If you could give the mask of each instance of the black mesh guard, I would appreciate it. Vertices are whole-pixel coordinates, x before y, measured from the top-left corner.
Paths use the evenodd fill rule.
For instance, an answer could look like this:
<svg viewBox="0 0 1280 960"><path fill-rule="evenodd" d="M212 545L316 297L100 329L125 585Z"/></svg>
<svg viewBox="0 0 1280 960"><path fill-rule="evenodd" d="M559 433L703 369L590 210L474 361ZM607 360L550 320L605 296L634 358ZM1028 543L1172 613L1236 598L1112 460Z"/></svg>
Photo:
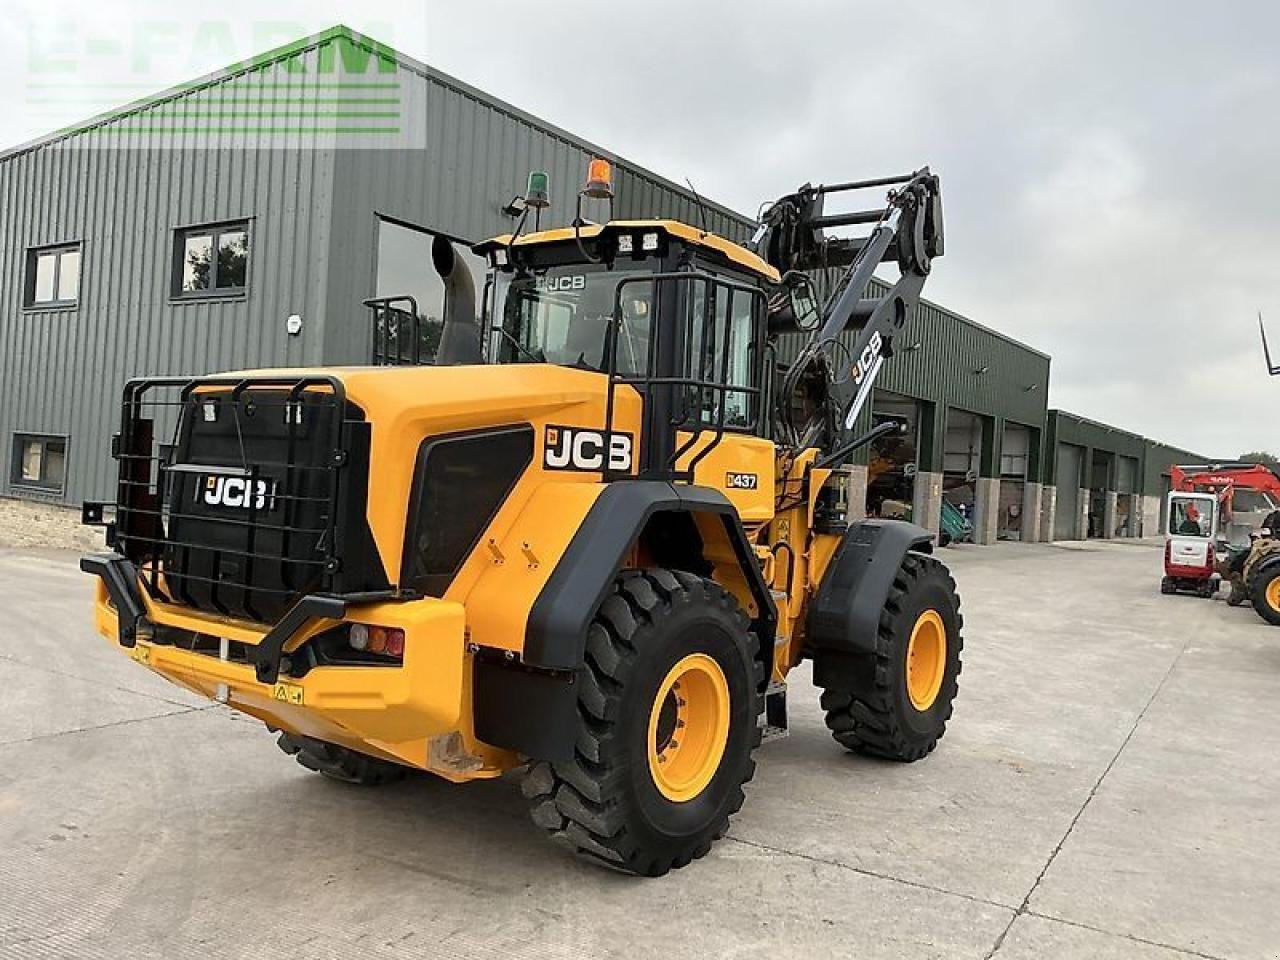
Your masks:
<svg viewBox="0 0 1280 960"><path fill-rule="evenodd" d="M262 380L139 381L127 387L120 447L120 495L117 510L121 548L137 565L152 595L209 612L274 624L304 593L385 590L389 585L366 522L369 426L359 408L345 400L338 382Z"/></svg>

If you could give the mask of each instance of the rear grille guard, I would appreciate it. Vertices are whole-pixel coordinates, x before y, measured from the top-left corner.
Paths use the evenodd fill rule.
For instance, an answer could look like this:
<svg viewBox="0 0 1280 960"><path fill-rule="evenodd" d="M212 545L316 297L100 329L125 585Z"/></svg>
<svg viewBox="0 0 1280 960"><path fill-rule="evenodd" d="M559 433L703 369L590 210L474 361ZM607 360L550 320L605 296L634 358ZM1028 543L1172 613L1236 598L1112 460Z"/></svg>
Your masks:
<svg viewBox="0 0 1280 960"><path fill-rule="evenodd" d="M313 617L342 617L347 605L413 598L387 583L365 522L369 425L347 398L341 381L331 376L265 377L147 378L130 381L123 390L120 433L113 439L112 453L119 465L115 517L109 537L116 554L82 560L82 569L103 577L121 620L120 643L131 647L144 619L143 590L150 599L271 625L254 658L260 680L275 682L284 645Z"/></svg>
<svg viewBox="0 0 1280 960"><path fill-rule="evenodd" d="M134 562L151 597L263 620L262 602L266 595L289 597L319 589L339 589L345 530L339 519L340 472L346 464L346 396L341 382L330 376L295 378L155 378L130 381L123 391L120 432L112 450L120 466L116 505L116 541L118 550ZM215 417L230 417L236 434L239 462L200 462L201 451L189 450L193 430L211 406ZM278 459L248 459L245 444L246 421L260 417L278 417L285 442ZM201 478L221 483L214 490L242 491L244 509L196 510L186 492L195 491ZM311 441L311 462L298 462L298 448L309 425L304 421L321 410L325 436ZM218 538L218 544L182 539L182 528L198 524ZM214 576L191 571L191 552L207 550ZM268 565L279 565L278 584L254 582ZM263 549L268 533L279 537L280 549ZM230 591L242 592L236 611L224 596ZM195 592L208 593L204 604L193 601ZM267 493L272 482L284 489ZM323 458L313 456L322 443Z"/></svg>

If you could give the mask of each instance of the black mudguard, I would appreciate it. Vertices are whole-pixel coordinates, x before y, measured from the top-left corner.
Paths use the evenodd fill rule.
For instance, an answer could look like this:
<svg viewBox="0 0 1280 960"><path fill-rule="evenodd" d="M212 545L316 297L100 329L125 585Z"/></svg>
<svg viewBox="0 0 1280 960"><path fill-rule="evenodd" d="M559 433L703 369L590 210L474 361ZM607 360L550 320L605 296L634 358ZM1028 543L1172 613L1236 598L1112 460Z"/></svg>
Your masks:
<svg viewBox="0 0 1280 960"><path fill-rule="evenodd" d="M806 649L822 670L824 658L828 665L839 663L848 655L874 654L880 615L902 561L909 551L932 553L932 535L922 527L902 521L870 519L850 526L833 557L809 611L806 623Z"/></svg>
<svg viewBox="0 0 1280 960"><path fill-rule="evenodd" d="M588 628L622 567L626 555L651 518L660 513L718 515L760 612L752 624L766 656L771 656L777 616L772 597L734 506L718 489L658 481L621 481L609 484L594 503L530 610L522 658L519 663L483 662L476 667L475 731L481 740L537 759L560 760L572 757L577 689L572 677L583 663Z"/></svg>
<svg viewBox="0 0 1280 960"><path fill-rule="evenodd" d="M526 665L551 670L576 670L583 661L587 629L620 570L626 554L652 516L661 512L719 515L761 613L753 625L767 645L772 643L776 625L776 613L772 598L750 544L733 505L720 491L710 488L653 481L625 481L609 484L590 510L531 609L527 624L523 661Z"/></svg>

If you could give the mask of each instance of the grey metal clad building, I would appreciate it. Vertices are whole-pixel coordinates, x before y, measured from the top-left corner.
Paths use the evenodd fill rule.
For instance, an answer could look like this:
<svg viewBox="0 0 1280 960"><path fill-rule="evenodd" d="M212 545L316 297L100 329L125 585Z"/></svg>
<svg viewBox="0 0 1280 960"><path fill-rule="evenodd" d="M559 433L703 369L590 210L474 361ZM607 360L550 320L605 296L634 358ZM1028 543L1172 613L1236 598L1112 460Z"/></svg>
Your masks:
<svg viewBox="0 0 1280 960"><path fill-rule="evenodd" d="M108 447L118 419L117 398L126 378L144 374L188 374L272 366L369 362L371 327L362 298L415 292L426 312L444 291L427 273L432 233L470 242L511 229L502 206L522 189L530 168L550 171L553 206L543 214L548 225L570 221L574 195L591 156L611 154L341 26L0 155L0 482L5 493L71 502L107 495L114 480ZM668 216L696 223L699 215L688 191L615 156L616 216ZM279 101L313 107L323 117L335 91L388 103L331 131L322 123L267 126L261 116ZM709 202L709 229L733 237L742 237L748 220ZM256 126L215 118L257 114Z"/></svg>
<svg viewBox="0 0 1280 960"><path fill-rule="evenodd" d="M0 493L70 503L110 495L115 475L109 452L121 387L130 376L371 362L373 335L364 298L412 294L423 316L440 317L445 284L429 264L442 245L481 278L482 266L466 244L511 230L507 206L533 168L550 173L552 205L542 216L543 225L567 224L588 160L600 154L615 161L616 218L669 217L701 225L704 215L684 188L344 27L330 30L0 154ZM1135 454L1140 437L1110 446L1065 414L1046 412L1050 357L927 301L911 319L863 420L901 420L903 432L867 451L854 473L866 482L866 508L938 526L943 499L975 520L975 539L1050 537L1054 484L1078 448L1080 491L1088 488L1085 463L1105 462L1104 498L1150 491L1166 455ZM746 238L752 220L712 202L705 202L708 229L737 241ZM778 345L782 359L797 348L795 340Z"/></svg>
<svg viewBox="0 0 1280 960"><path fill-rule="evenodd" d="M1062 410L1048 410L1046 434L1047 477L1054 478L1056 502L1046 506L1043 522L1053 528L1053 539L1066 540L1077 539L1148 536L1164 533L1162 504L1170 488L1170 465L1203 462L1213 459L1158 442L1123 429L1094 421Z"/></svg>

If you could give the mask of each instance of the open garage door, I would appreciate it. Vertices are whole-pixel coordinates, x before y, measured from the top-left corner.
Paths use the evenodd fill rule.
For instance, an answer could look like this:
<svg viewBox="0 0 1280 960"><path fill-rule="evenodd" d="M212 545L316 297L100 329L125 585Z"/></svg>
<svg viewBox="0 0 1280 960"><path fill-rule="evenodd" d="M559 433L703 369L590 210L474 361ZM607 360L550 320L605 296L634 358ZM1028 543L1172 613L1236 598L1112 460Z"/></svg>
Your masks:
<svg viewBox="0 0 1280 960"><path fill-rule="evenodd" d="M1004 430L1000 461L1000 491L998 508L997 535L1000 540L1023 540L1026 520L1024 516L1026 478L1028 466L1031 431L1021 424L1007 423Z"/></svg>
<svg viewBox="0 0 1280 960"><path fill-rule="evenodd" d="M898 519L911 519L917 469L919 418L918 403L910 398L876 390L872 403L873 425L892 421L900 426L900 432L878 438L872 443L869 458L866 508L868 516L888 517Z"/></svg>
<svg viewBox="0 0 1280 960"><path fill-rule="evenodd" d="M972 523L974 517L974 505L982 442L981 433L981 421L976 415L956 409L949 409L947 413L943 465L943 495L945 500L955 507Z"/></svg>
<svg viewBox="0 0 1280 960"><path fill-rule="evenodd" d="M1081 505L1079 500L1082 474L1083 449L1072 444L1059 444L1057 451L1056 492L1056 503L1054 523L1054 538L1058 540L1073 540L1079 538L1078 523Z"/></svg>
<svg viewBox="0 0 1280 960"><path fill-rule="evenodd" d="M1091 462L1087 466L1089 494L1087 521L1087 537L1092 538L1103 538L1107 536L1106 525L1106 505L1108 492L1112 489L1110 479L1113 472L1114 452L1105 450L1093 449Z"/></svg>
<svg viewBox="0 0 1280 960"><path fill-rule="evenodd" d="M1137 479L1138 461L1132 457L1120 456L1117 461L1117 501L1112 535L1116 537L1137 537L1140 510L1139 497L1135 494Z"/></svg>

